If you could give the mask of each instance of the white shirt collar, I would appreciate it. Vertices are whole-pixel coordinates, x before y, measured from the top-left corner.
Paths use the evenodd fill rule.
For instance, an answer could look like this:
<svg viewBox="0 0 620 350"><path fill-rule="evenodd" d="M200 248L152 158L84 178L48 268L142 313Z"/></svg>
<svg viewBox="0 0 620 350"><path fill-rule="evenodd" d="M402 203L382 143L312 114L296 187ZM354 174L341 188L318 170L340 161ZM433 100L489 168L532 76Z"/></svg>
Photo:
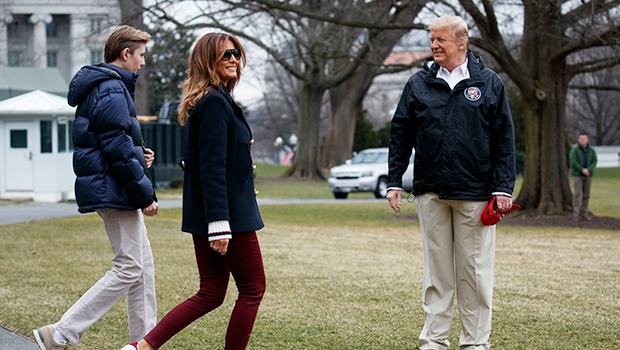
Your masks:
<svg viewBox="0 0 620 350"><path fill-rule="evenodd" d="M446 68L440 67L437 73L437 78L440 78L446 81L452 90L460 81L470 78L470 74L467 66L468 62L467 56L465 62L461 65L457 67L450 73Z"/></svg>

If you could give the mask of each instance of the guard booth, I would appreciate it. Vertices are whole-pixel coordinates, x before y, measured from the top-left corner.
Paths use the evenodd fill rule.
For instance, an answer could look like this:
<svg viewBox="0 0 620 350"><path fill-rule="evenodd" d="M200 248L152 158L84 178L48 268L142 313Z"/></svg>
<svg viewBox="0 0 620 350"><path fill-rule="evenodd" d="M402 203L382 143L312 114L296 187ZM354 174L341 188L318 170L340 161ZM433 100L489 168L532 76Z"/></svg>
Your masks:
<svg viewBox="0 0 620 350"><path fill-rule="evenodd" d="M75 176L72 165L73 145L72 134L75 108L68 105L65 98L39 90L35 90L0 102L0 199L23 199L41 202L56 202L75 198L74 187Z"/></svg>

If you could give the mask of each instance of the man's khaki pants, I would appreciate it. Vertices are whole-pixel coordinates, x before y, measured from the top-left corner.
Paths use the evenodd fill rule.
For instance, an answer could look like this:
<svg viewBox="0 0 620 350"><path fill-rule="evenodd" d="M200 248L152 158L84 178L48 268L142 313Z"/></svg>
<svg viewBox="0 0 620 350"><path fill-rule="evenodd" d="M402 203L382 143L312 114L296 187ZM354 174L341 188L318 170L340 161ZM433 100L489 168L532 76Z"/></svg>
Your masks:
<svg viewBox="0 0 620 350"><path fill-rule="evenodd" d="M417 196L418 215L423 237L424 265L422 302L426 318L424 327L420 335L420 349L448 350L450 345L448 339L453 317L455 288L457 293L459 311L462 328L459 345L461 349L472 350L490 349L489 338L491 330L493 281L495 246L495 226L483 226L480 216L489 201L476 201L442 200L433 192Z"/></svg>

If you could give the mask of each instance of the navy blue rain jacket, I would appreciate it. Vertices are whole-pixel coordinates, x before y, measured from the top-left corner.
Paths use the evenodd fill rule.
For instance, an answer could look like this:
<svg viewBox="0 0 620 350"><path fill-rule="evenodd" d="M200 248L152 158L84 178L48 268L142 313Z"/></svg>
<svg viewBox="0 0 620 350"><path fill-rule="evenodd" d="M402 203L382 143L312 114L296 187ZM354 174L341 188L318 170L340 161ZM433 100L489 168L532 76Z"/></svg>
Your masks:
<svg viewBox="0 0 620 350"><path fill-rule="evenodd" d="M493 191L512 194L515 180L515 154L514 127L503 83L497 74L485 66L481 58L468 51L468 69L471 77L458 83L452 91L443 79L436 77L439 67L432 58L425 60L424 67L410 78L405 87L391 124L391 137L389 145L389 164L388 187L402 187L402 176L407 167L413 148L415 148L413 193L417 195L429 192L436 193L443 199L481 201L491 199Z"/></svg>
<svg viewBox="0 0 620 350"><path fill-rule="evenodd" d="M73 165L76 176L75 190L78 209L81 213L91 212L100 208L111 208L123 210L134 210L148 207L155 199L155 193L152 185L146 174L146 170L140 126L136 116L133 95L138 75L110 64L101 63L81 68L73 78L69 86L68 101L70 106L77 106L74 128L74 146Z"/></svg>

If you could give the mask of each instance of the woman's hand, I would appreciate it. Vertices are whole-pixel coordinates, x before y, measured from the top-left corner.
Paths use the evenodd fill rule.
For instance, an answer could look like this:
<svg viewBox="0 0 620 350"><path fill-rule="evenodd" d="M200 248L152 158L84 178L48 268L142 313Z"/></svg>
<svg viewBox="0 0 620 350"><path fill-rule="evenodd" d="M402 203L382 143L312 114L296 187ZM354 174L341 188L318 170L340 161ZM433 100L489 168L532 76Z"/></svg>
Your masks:
<svg viewBox="0 0 620 350"><path fill-rule="evenodd" d="M222 255L222 256L226 254L229 242L229 239L222 239L218 240L215 240L210 242L210 247L214 250Z"/></svg>

